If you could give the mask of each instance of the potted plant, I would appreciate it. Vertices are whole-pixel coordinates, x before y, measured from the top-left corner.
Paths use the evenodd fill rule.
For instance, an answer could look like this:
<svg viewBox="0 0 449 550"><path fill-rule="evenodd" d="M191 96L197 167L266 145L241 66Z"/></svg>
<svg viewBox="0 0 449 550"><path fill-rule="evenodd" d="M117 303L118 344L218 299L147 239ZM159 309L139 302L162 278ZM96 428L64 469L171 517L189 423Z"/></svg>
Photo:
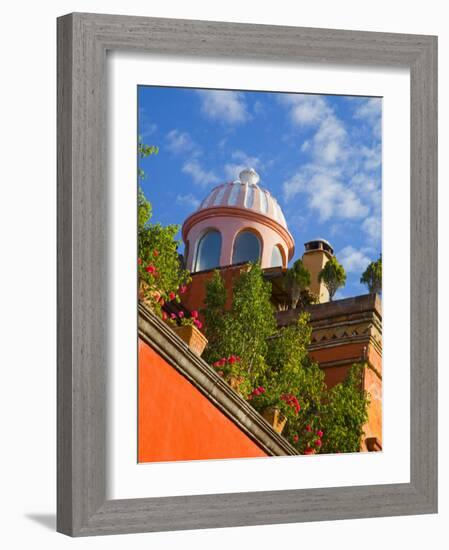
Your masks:
<svg viewBox="0 0 449 550"><path fill-rule="evenodd" d="M186 317L183 311L178 312L178 314L173 313L168 316L166 312L162 312L162 318L168 322L175 333L188 345L191 350L199 356L202 354L207 344L207 340L201 331L202 325L201 321L198 318L198 312L195 310L191 312L191 317Z"/></svg>
<svg viewBox="0 0 449 550"><path fill-rule="evenodd" d="M245 382L245 378L241 372L240 357L235 355L230 355L228 358L224 357L213 363L212 365L220 376L230 385L233 390L242 395L244 390L243 390L242 386Z"/></svg>
<svg viewBox="0 0 449 550"><path fill-rule="evenodd" d="M259 386L252 391L248 397L254 407L277 432L281 434L286 426L289 417L294 417L298 415L301 407L296 396L292 394L284 393L280 394L276 391L267 389L263 386Z"/></svg>

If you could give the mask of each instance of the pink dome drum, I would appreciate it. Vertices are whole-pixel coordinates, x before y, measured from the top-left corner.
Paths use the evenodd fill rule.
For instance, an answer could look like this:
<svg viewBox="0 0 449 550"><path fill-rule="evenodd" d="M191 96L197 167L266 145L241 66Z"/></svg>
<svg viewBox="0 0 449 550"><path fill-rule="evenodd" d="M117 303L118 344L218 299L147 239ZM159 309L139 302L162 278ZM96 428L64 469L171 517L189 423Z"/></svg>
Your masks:
<svg viewBox="0 0 449 550"><path fill-rule="evenodd" d="M214 188L203 201L197 211L188 217L183 224L182 234L186 249L185 255L188 269L193 272L201 271L249 261L260 261L262 268L283 266L285 269L294 252L294 241L289 231L282 211L276 200L269 192L258 185L260 177L255 170L251 168L240 172L238 180L222 184Z"/></svg>

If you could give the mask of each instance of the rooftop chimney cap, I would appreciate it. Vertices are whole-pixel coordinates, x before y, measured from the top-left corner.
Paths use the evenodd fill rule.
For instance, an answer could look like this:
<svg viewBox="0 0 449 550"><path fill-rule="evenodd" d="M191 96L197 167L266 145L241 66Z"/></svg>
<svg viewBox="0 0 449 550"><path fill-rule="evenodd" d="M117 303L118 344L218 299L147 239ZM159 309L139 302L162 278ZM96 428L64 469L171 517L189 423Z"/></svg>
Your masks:
<svg viewBox="0 0 449 550"><path fill-rule="evenodd" d="M239 177L240 182L252 185L257 185L260 180L260 176L259 175L254 169L255 168L246 168L240 172Z"/></svg>
<svg viewBox="0 0 449 550"><path fill-rule="evenodd" d="M332 246L327 240L320 238L316 238L305 243L305 248L306 252L312 250L322 249L328 252L333 255L334 251Z"/></svg>

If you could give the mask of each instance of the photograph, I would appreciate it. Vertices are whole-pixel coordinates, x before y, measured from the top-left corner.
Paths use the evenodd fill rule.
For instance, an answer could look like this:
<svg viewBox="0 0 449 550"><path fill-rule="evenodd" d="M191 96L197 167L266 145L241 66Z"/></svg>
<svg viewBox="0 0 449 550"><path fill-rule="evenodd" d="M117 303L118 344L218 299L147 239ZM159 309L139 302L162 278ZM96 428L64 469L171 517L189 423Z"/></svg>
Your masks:
<svg viewBox="0 0 449 550"><path fill-rule="evenodd" d="M213 390L188 377L144 340L138 340L138 463L259 457L278 455L309 455L382 451L382 98L277 92L183 88L142 85L138 87L137 184L138 300L147 313L159 317L184 343L184 354L195 353L209 372ZM217 405L217 395L230 388L234 394L231 408Z"/></svg>

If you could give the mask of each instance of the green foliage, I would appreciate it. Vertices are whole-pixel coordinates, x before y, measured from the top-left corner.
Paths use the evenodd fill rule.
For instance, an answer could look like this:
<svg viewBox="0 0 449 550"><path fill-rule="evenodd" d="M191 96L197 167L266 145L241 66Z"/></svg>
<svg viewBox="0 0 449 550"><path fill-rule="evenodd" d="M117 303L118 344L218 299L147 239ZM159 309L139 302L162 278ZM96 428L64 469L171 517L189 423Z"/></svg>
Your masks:
<svg viewBox="0 0 449 550"><path fill-rule="evenodd" d="M139 185L137 202L138 234L138 263L139 285L139 297L147 303L156 313L161 314L161 307L165 301L174 300L179 300L179 293L191 279L189 272L182 268L179 258L178 248L181 241L174 239L179 230L179 226L171 225L164 227L160 224L151 224L152 207ZM139 159L158 153L158 148L154 146L146 146L139 141L138 148Z"/></svg>
<svg viewBox="0 0 449 550"><path fill-rule="evenodd" d="M283 284L290 296L290 302L289 306L293 309L297 308L298 302L303 301L306 295L305 290L310 286L311 278L310 272L304 265L301 259L297 259L294 263L292 267L285 272L284 277Z"/></svg>
<svg viewBox="0 0 449 550"><path fill-rule="evenodd" d="M330 302L333 298L333 297L338 289L339 288L344 286L346 282L346 275L345 271L343 267L337 260L334 255L332 256L318 275L319 282L323 282L329 293Z"/></svg>
<svg viewBox="0 0 449 550"><path fill-rule="evenodd" d="M242 272L234 287L231 310L225 311L226 289L219 271L215 271L212 279L207 283L204 314L206 322L205 333L209 341L204 356L231 385L237 380L237 390L261 413L268 407L276 407L288 418L283 434L302 454L323 453L359 451L363 425L367 418L368 397L360 385L362 367L354 367L350 372L347 380L328 391L324 381L324 373L308 354L311 335L310 317L308 313L302 312L294 324L277 329L274 312L270 302L270 284L264 281L262 271L258 265L250 265L249 270Z"/></svg>
<svg viewBox="0 0 449 550"><path fill-rule="evenodd" d="M381 254L378 260L369 264L364 272L361 277L360 282L368 287L369 293L380 293L382 290L382 256Z"/></svg>
<svg viewBox="0 0 449 550"><path fill-rule="evenodd" d="M206 285L206 294L205 301L206 307L202 311L205 321L205 334L208 340L208 344L202 358L211 363L219 360L223 355L224 350L229 348L223 343L223 339L225 320L224 314L226 301L226 291L223 278L221 276L219 271L215 270L212 278Z"/></svg>
<svg viewBox="0 0 449 550"><path fill-rule="evenodd" d="M355 364L350 370L347 378L344 383L338 384L328 391L327 399L322 409L322 421L324 432L322 451L326 453L343 452L359 452L363 432L362 428L368 418L369 395L362 389L362 385L364 369L369 367L363 364Z"/></svg>
<svg viewBox="0 0 449 550"><path fill-rule="evenodd" d="M224 310L226 295L223 281L220 274L216 272L213 278L206 286L205 308L204 312L206 321L205 334L208 339L208 345L203 357L210 363L214 363L221 359L232 355L240 357L240 361L233 364L230 375L244 378L240 390L243 394L247 394L254 386L265 368L265 357L268 347L267 338L276 332L276 324L272 305L270 301L271 295L271 283L264 281L261 268L258 264L250 264L247 269L243 269L234 286L232 300L232 305L229 311Z"/></svg>
<svg viewBox="0 0 449 550"><path fill-rule="evenodd" d="M142 141L141 137L139 135L138 144L138 161L149 156L158 154L159 150L158 146L149 145L145 145ZM138 179L145 179L145 173L139 164L138 169Z"/></svg>

